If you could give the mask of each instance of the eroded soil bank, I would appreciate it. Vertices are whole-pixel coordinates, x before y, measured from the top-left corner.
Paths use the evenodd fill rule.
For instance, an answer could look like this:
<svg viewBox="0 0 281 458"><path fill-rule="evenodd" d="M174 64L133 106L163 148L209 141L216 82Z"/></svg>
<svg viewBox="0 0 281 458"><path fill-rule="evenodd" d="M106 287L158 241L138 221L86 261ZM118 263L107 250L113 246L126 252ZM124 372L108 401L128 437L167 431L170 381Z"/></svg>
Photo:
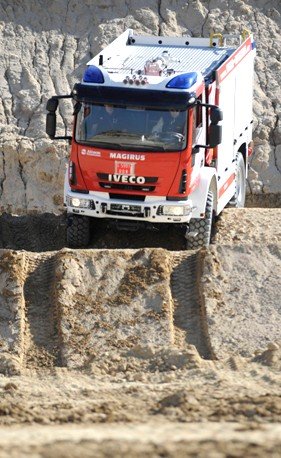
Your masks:
<svg viewBox="0 0 281 458"><path fill-rule="evenodd" d="M85 250L71 250L63 247L64 219L51 215L16 221L4 215L1 220L1 228L11 228L4 235L0 252L1 319L0 340L0 457L15 456L121 456L280 456L281 378L280 296L278 287L281 274L281 209L249 208L240 210L226 209L217 223L216 234L209 250L185 251L178 247L179 239L166 238L167 247L159 248L161 237L148 234L139 239L133 234L106 233L101 247L91 247ZM121 244L135 241L138 246L128 249Z"/></svg>

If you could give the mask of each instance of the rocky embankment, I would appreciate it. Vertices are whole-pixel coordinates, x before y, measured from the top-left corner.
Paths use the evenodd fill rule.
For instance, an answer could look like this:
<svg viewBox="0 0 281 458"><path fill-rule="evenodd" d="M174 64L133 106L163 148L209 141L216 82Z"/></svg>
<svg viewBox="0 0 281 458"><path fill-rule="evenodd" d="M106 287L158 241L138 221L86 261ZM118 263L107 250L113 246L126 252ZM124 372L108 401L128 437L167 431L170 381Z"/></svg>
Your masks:
<svg viewBox="0 0 281 458"><path fill-rule="evenodd" d="M281 181L280 86L280 37L281 13L279 0L205 0L191 1L175 0L171 3L165 0L144 2L131 0L124 3L111 1L81 2L61 0L49 3L47 9L44 0L35 1L1 1L0 16L0 88L1 93L0 102L0 188L1 210L16 214L23 214L27 212L60 212L62 208L62 193L68 146L63 142L50 142L45 133L45 107L47 99L52 95L70 93L74 83L80 80L87 61L127 28L133 28L137 33L173 35L209 36L211 30L227 33L237 33L246 28L253 32L257 45L254 115L255 131L254 136L256 153L251 160L248 191L255 194L280 192ZM62 132L71 129L71 102L61 107L58 124Z"/></svg>

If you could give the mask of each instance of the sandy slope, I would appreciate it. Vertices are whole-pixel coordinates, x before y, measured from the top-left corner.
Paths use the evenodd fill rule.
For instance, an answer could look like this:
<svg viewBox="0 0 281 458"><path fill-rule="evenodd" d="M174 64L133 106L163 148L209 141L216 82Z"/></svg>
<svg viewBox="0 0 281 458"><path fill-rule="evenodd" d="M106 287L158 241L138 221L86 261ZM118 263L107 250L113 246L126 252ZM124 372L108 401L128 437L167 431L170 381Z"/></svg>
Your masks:
<svg viewBox="0 0 281 458"><path fill-rule="evenodd" d="M133 457L163 456L167 457L176 456L182 458L187 456L200 457L245 456L249 457L266 456L280 457L280 425L263 426L254 430L246 426L228 423L205 423L203 428L198 429L198 424L191 423L187 424L164 423L153 423L130 425L114 425L106 430L104 426L99 425L94 427L90 426L84 427L78 426L47 427L43 428L35 427L23 427L20 432L18 428L1 431L3 448L0 457L11 457L15 458L19 456L19 447L9 445L17 441L19 432L22 441L20 452L20 457L35 456L44 456L45 458L62 457L78 458L82 456L87 458L94 457Z"/></svg>
<svg viewBox="0 0 281 458"><path fill-rule="evenodd" d="M280 294L281 262L281 209L258 209L225 210L217 226L216 243L205 253L203 278L205 302L206 306L208 326L214 352L220 358L226 356L230 353L246 356L254 355L255 351L264 349L270 342L275 341L281 344L281 298Z"/></svg>
<svg viewBox="0 0 281 458"><path fill-rule="evenodd" d="M281 402L280 397L281 371L280 305L279 280L281 272L280 229L281 209L250 209L244 210L226 210L219 220L214 244L207 251L189 252L159 248L104 249L44 251L45 246L39 246L31 225L20 239L17 228L2 244L3 248L0 252L0 372L0 457L15 456L128 456L279 456L281 451L280 430ZM56 222L57 239L63 246L63 226ZM18 250L22 241L34 251ZM112 245L123 243L112 235ZM48 241L49 228L46 232L45 245Z"/></svg>

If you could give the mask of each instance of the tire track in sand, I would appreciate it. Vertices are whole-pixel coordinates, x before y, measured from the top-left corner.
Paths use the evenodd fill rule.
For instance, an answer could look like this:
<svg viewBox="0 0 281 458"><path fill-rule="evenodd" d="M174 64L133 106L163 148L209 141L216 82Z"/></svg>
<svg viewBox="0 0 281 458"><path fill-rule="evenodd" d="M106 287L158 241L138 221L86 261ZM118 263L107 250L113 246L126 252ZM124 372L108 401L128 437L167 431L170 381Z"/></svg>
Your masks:
<svg viewBox="0 0 281 458"><path fill-rule="evenodd" d="M61 366L60 338L59 333L59 319L54 292L55 281L56 253L36 254L27 253L26 278L24 289L25 311L25 321L24 356L23 360L26 367L31 368Z"/></svg>
<svg viewBox="0 0 281 458"><path fill-rule="evenodd" d="M193 251L173 252L172 259L171 290L174 304L174 322L175 342L177 346L184 347L186 344L195 346L201 357L205 359L214 359L215 356L212 350L208 333L208 329L204 305L200 293L201 263L201 256L199 251Z"/></svg>

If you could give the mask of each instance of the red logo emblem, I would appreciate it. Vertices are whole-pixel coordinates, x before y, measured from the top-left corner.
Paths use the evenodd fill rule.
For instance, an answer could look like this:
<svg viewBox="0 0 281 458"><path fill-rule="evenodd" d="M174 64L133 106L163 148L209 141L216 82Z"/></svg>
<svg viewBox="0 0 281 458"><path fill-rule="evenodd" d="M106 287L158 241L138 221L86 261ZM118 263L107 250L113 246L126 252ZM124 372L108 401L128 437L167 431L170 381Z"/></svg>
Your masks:
<svg viewBox="0 0 281 458"><path fill-rule="evenodd" d="M128 175L134 175L135 173L135 163L127 162L115 161L115 174Z"/></svg>

